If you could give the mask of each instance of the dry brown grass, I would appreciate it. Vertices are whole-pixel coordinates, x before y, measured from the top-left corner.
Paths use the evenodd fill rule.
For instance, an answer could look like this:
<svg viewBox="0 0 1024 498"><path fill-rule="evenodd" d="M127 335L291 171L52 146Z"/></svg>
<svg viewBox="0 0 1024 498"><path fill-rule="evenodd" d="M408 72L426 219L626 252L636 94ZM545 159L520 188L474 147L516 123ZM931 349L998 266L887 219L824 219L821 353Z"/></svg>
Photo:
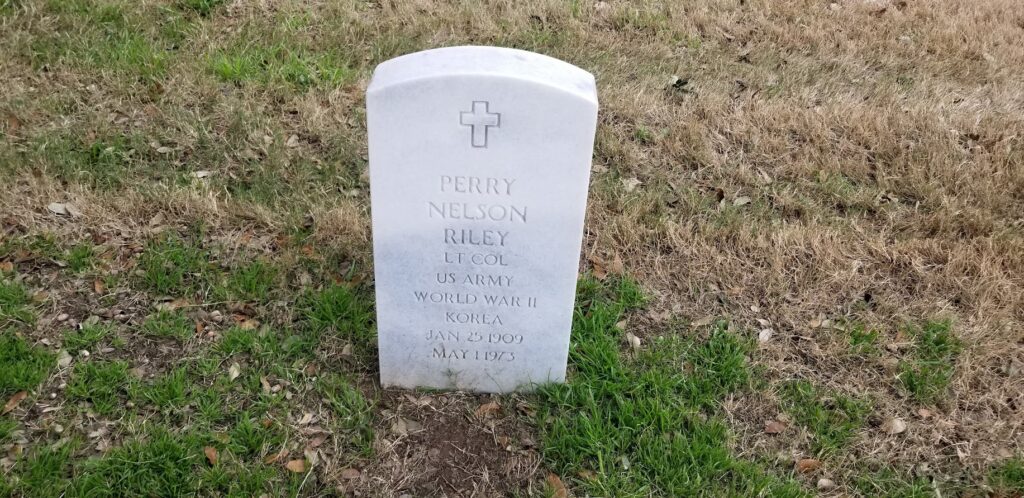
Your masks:
<svg viewBox="0 0 1024 498"><path fill-rule="evenodd" d="M596 74L601 98L601 118L588 219L587 256L623 258L627 269L654 297L648 333L661 333L666 311L689 320L718 315L752 328L767 319L776 333L756 358L771 383L802 377L834 391L872 398L877 417L898 416L910 422L906 434L894 438L871 426L860 432L848 453L821 472L844 486L859 461L876 460L910 470L924 464L942 476L981 471L993 461L1024 452L1024 378L1015 366L1024 363L1024 42L1024 12L1016 0L592 1L468 1L386 0L378 2L231 2L187 34L159 87L124 72L69 59L32 65L33 42L66 35L67 20L38 1L0 19L0 65L3 192L0 215L34 233L51 232L66 240L78 240L91 228L144 237L153 217L161 212L172 225L203 220L213 233L244 229L277 236L310 219L314 241L364 263L370 262L361 96L375 63L407 51L456 44L500 44L535 50L568 60ZM236 86L218 82L208 69L209 56L232 46L242 33L304 46L345 59L356 76L342 84L297 91L277 82ZM104 192L67 179L43 145L65 133L83 139L134 134L175 147L167 170L186 173L185 184L138 161L120 188ZM965 345L950 392L927 420L899 387L893 363L907 356L902 326L934 319L950 319ZM739 453L748 456L803 455L807 448L799 439L763 435L762 424L780 410L770 391L727 403ZM873 359L851 357L842 330L809 325L822 318L862 322L883 331L883 354ZM296 188L274 196L244 197L233 187L260 171ZM45 205L56 200L73 200L87 215L71 222L49 215ZM300 179L305 168L347 164L325 183ZM141 16L163 3L149 1L122 7ZM213 170L210 180L188 179L187 172ZM620 181L635 178L643 184L627 193ZM670 87L673 76L689 79L683 90ZM299 146L283 145L294 134Z"/></svg>

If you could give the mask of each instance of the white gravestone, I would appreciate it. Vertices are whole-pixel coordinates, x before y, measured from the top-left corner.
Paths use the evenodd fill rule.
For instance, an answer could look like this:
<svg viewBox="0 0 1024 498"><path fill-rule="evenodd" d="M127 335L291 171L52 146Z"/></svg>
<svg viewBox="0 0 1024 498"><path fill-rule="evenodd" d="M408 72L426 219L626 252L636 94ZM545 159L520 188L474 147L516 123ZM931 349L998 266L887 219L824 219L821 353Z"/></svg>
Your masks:
<svg viewBox="0 0 1024 498"><path fill-rule="evenodd" d="M529 52L495 47L453 47L426 51L397 58L378 65L367 93L367 110L375 272L381 382L385 386L445 388L489 392L525 390L538 383L564 381L598 107L594 77L586 71L556 59Z"/></svg>

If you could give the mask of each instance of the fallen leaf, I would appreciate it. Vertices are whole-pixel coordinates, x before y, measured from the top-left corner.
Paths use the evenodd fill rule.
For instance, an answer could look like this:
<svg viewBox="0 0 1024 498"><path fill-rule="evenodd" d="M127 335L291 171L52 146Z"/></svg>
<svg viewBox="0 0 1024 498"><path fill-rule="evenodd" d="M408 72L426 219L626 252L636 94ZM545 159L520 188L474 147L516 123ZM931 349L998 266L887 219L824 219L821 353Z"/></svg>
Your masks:
<svg viewBox="0 0 1024 498"><path fill-rule="evenodd" d="M22 121L18 117L13 114L8 113L6 116L7 126L8 126L7 133L11 135L15 135L22 125Z"/></svg>
<svg viewBox="0 0 1024 498"><path fill-rule="evenodd" d="M640 349L641 345L641 339L632 333L627 331L626 338L632 349L636 350Z"/></svg>
<svg viewBox="0 0 1024 498"><path fill-rule="evenodd" d="M422 424L417 422L400 417L398 417L392 425L390 430L394 433L400 435L407 435L422 430Z"/></svg>
<svg viewBox="0 0 1024 498"><path fill-rule="evenodd" d="M240 376L240 366L237 362L232 364L229 368L229 381L233 381Z"/></svg>
<svg viewBox="0 0 1024 498"><path fill-rule="evenodd" d="M92 439L97 439L105 436L110 432L105 426L101 426L101 427L93 431L88 433L88 437Z"/></svg>
<svg viewBox="0 0 1024 498"><path fill-rule="evenodd" d="M244 330L253 330L259 327L260 322L252 318L239 314L233 314L232 317L238 326L240 328Z"/></svg>
<svg viewBox="0 0 1024 498"><path fill-rule="evenodd" d="M706 326L712 324L715 320L715 316L709 315L690 323L692 327L701 327Z"/></svg>
<svg viewBox="0 0 1024 498"><path fill-rule="evenodd" d="M164 146L161 146L156 149L157 152L161 154L168 154L172 152L174 150L170 147Z"/></svg>
<svg viewBox="0 0 1024 498"><path fill-rule="evenodd" d="M786 427L787 427L785 423L775 420L770 420L765 423L764 432L767 434L779 434L785 431Z"/></svg>
<svg viewBox="0 0 1024 498"><path fill-rule="evenodd" d="M742 197L737 197L733 202L734 207L735 206L743 206L748 204L751 202L751 198L746 196L740 196Z"/></svg>
<svg viewBox="0 0 1024 498"><path fill-rule="evenodd" d="M318 450L310 448L312 449L306 449L303 453L307 462L311 468L316 466L319 463L320 459Z"/></svg>
<svg viewBox="0 0 1024 498"><path fill-rule="evenodd" d="M299 146L299 140L298 136L293 134L288 139L285 145L289 148L295 148Z"/></svg>
<svg viewBox="0 0 1024 498"><path fill-rule="evenodd" d="M14 266L13 262L9 261L0 262L0 273L10 273L14 271Z"/></svg>
<svg viewBox="0 0 1024 498"><path fill-rule="evenodd" d="M818 459L805 458L797 461L796 466L796 471L803 473L807 473L812 472L816 470L821 467L821 463Z"/></svg>
<svg viewBox="0 0 1024 498"><path fill-rule="evenodd" d="M549 473L545 479L550 489L552 498L568 498L569 494L567 488L559 477L553 473Z"/></svg>
<svg viewBox="0 0 1024 498"><path fill-rule="evenodd" d="M64 203L52 203L47 206L49 211L55 214L59 215L63 215L65 216L69 214Z"/></svg>
<svg viewBox="0 0 1024 498"><path fill-rule="evenodd" d="M926 419L931 418L933 415L932 411L924 408L922 408L918 410L918 414L921 418Z"/></svg>
<svg viewBox="0 0 1024 498"><path fill-rule="evenodd" d="M15 409L19 403L27 397L27 391L19 391L11 397L0 411L0 415L5 415Z"/></svg>
<svg viewBox="0 0 1024 498"><path fill-rule="evenodd" d="M358 479L362 473L358 469L352 468L346 468L341 471L340 475L343 479L350 480Z"/></svg>
<svg viewBox="0 0 1024 498"><path fill-rule="evenodd" d="M826 478L820 478L817 483L817 488L820 490L827 490L831 489L835 487L835 483L831 480Z"/></svg>
<svg viewBox="0 0 1024 498"><path fill-rule="evenodd" d="M591 256L589 259L592 265L592 272L595 278L602 281L606 279L608 275L607 264L603 260L596 256Z"/></svg>
<svg viewBox="0 0 1024 498"><path fill-rule="evenodd" d="M632 192L643 183L640 180L634 177L629 179L623 179L622 183L626 192Z"/></svg>
<svg viewBox="0 0 1024 498"><path fill-rule="evenodd" d="M158 311L173 311L190 306L189 300L179 298L171 301L167 302L160 303L155 306Z"/></svg>
<svg viewBox="0 0 1024 498"><path fill-rule="evenodd" d="M203 334L205 330L205 326L201 321L197 320L194 321L194 326L196 333L196 335L201 335Z"/></svg>
<svg viewBox="0 0 1024 498"><path fill-rule="evenodd" d="M885 432L890 435L897 435L905 432L907 428L906 423L899 418L891 417L884 421L881 427L881 429Z"/></svg>
<svg viewBox="0 0 1024 498"><path fill-rule="evenodd" d="M310 441L307 446L310 448L318 448L329 438L325 435L320 435Z"/></svg>
<svg viewBox="0 0 1024 498"><path fill-rule="evenodd" d="M302 473L306 471L306 461L303 459L290 460L286 465L286 469L294 473Z"/></svg>
<svg viewBox="0 0 1024 498"><path fill-rule="evenodd" d="M624 263L621 257L617 253L608 266L608 271L613 274L618 275L623 275L625 272Z"/></svg>
<svg viewBox="0 0 1024 498"><path fill-rule="evenodd" d="M78 209L76 205L72 203L65 203L64 207L68 214L72 217L76 218L84 216L84 213Z"/></svg>
<svg viewBox="0 0 1024 498"><path fill-rule="evenodd" d="M264 376L260 376L260 382L264 393L270 393L272 389L268 379Z"/></svg>
<svg viewBox="0 0 1024 498"><path fill-rule="evenodd" d="M94 279L94 290L96 294L98 294L102 295L105 291L106 290L104 282L100 279L96 279L95 281Z"/></svg>
<svg viewBox="0 0 1024 498"><path fill-rule="evenodd" d="M299 421L299 425L307 425L313 422L314 418L314 414L308 412L303 415L303 416Z"/></svg>
<svg viewBox="0 0 1024 498"><path fill-rule="evenodd" d="M65 350L60 350L58 353L57 363L59 367L64 368L69 366L73 360L73 357Z"/></svg>
<svg viewBox="0 0 1024 498"><path fill-rule="evenodd" d="M478 407L475 412L476 417L480 418L484 418L494 416L500 411L500 407L499 403L495 401L491 401L491 402L483 404Z"/></svg>
<svg viewBox="0 0 1024 498"><path fill-rule="evenodd" d="M204 452L208 461L210 465L216 465L218 461L218 453L217 449L213 447L208 446L204 448Z"/></svg>
<svg viewBox="0 0 1024 498"><path fill-rule="evenodd" d="M213 173L213 172L206 170L199 170L201 171L196 171L192 173L193 178L202 179L209 177L214 174Z"/></svg>
<svg viewBox="0 0 1024 498"><path fill-rule="evenodd" d="M767 328L760 331L758 335L758 341L761 343L767 343L771 338L774 332L772 328Z"/></svg>
<svg viewBox="0 0 1024 498"><path fill-rule="evenodd" d="M282 459L286 457L290 452L285 448L274 454L268 456L264 459L264 463L268 465L273 464Z"/></svg>

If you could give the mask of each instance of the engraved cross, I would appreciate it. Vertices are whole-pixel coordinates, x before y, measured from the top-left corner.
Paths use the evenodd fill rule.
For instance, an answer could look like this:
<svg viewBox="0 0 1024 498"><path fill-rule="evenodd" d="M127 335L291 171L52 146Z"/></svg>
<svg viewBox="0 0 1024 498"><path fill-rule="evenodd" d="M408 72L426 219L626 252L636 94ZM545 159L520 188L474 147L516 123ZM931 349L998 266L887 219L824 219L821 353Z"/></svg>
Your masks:
<svg viewBox="0 0 1024 498"><path fill-rule="evenodd" d="M500 113L489 113L489 103L485 101L474 101L472 105L472 112L460 112L460 121L462 125L471 127L472 131L472 137L471 142L473 147L480 148L486 148L488 145L488 131L490 127L500 127Z"/></svg>

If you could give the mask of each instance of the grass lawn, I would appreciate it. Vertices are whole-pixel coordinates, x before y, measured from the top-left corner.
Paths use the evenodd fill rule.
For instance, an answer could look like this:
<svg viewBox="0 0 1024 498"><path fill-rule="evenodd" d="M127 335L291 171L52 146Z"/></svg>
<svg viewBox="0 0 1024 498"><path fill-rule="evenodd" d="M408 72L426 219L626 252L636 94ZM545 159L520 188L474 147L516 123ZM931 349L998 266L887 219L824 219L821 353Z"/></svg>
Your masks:
<svg viewBox="0 0 1024 498"><path fill-rule="evenodd" d="M1024 14L1014 0L691 0L355 1L127 0L0 0L0 364L0 496L777 496L1024 497ZM506 396L384 390L378 386L363 94L375 65L417 50L463 44L501 45L545 53L596 74L601 107L567 384Z"/></svg>

